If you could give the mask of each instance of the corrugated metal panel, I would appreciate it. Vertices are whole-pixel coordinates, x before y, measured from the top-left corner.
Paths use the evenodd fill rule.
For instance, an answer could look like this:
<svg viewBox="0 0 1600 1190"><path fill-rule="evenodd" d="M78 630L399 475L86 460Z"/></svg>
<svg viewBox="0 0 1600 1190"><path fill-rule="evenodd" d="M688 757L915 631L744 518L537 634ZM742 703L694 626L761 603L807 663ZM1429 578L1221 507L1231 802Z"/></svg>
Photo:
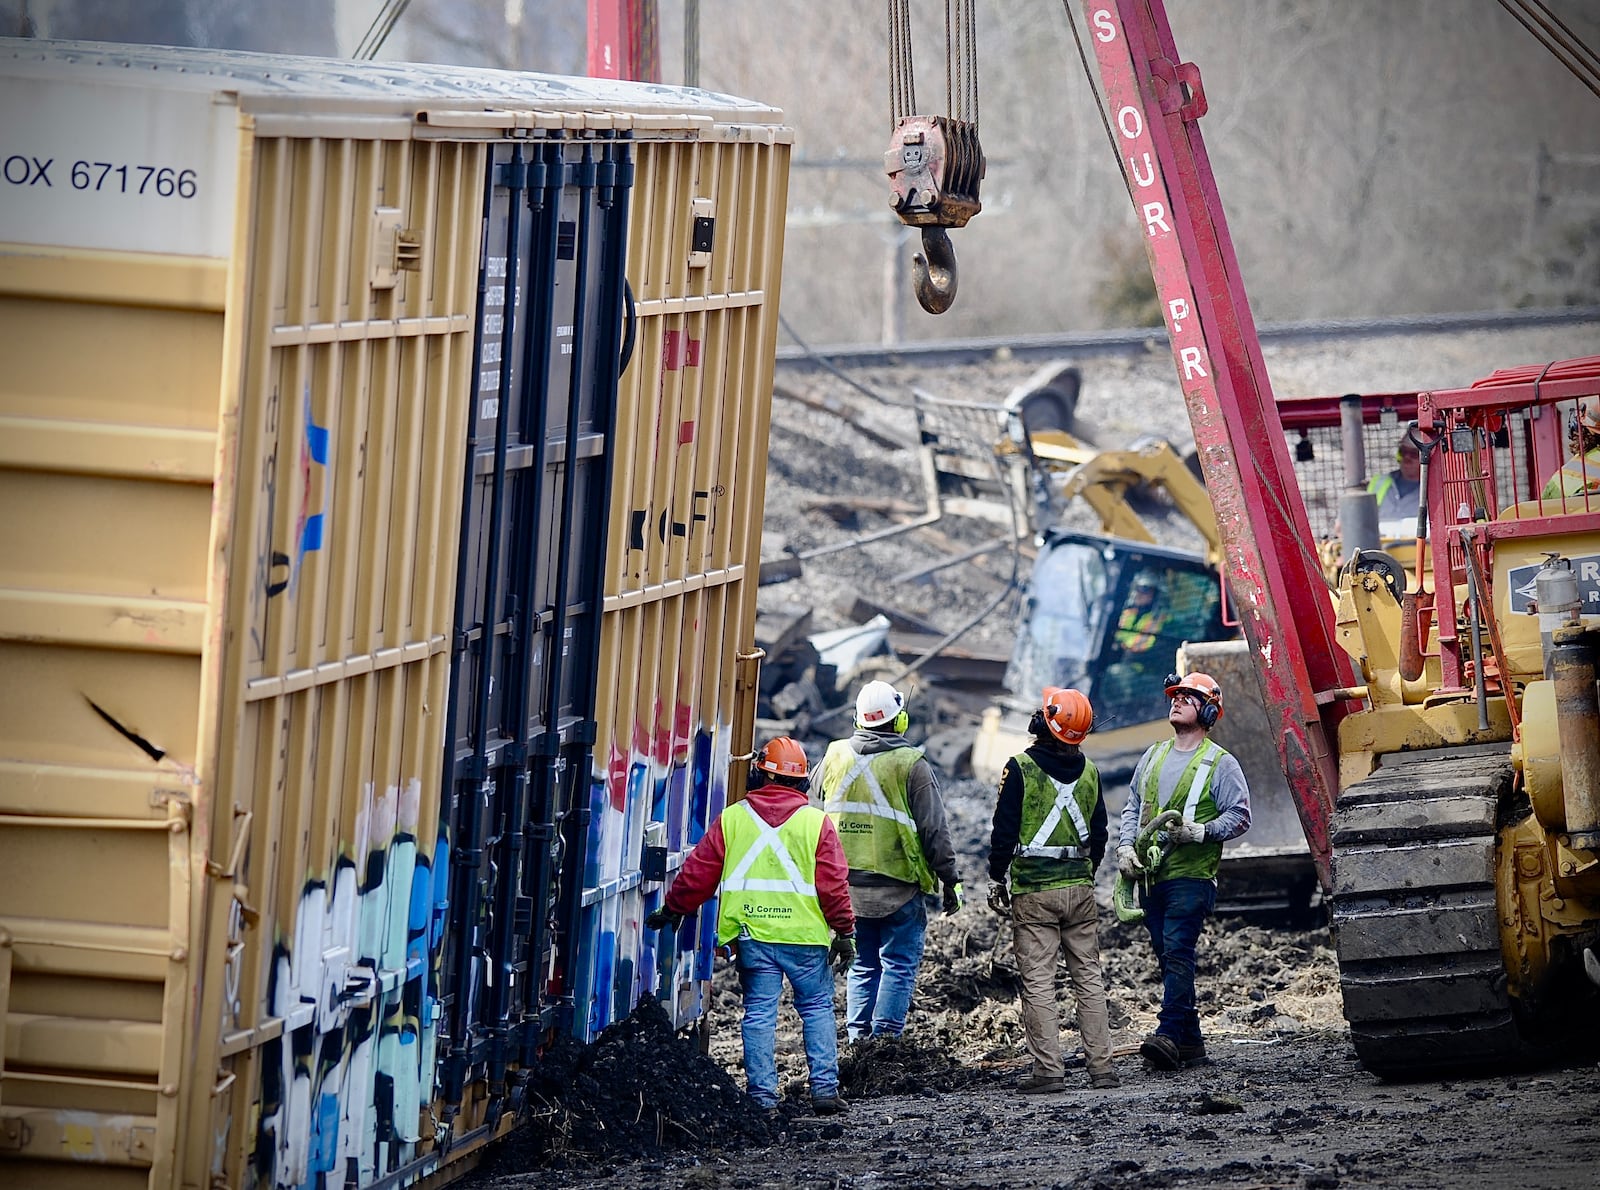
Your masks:
<svg viewBox="0 0 1600 1190"><path fill-rule="evenodd" d="M195 1120L234 1121L227 1174L238 1184L245 1152L267 1184L298 1184L327 1175L369 1181L421 1141L419 1109L433 1098L440 936L446 896L438 835L442 749L454 610L455 552L476 300L477 240L485 149L469 144L262 138L256 141L246 324L233 447L238 462L221 670L232 677L222 689L212 856L242 855L235 909L212 907L202 1019L222 1018L225 1034L273 1035L221 1062L222 1094L195 1084ZM201 1049L196 1069L217 1067Z"/></svg>
<svg viewBox="0 0 1600 1190"><path fill-rule="evenodd" d="M551 1026L590 1036L665 978L683 1021L701 1010L711 957L709 934L685 931L682 956L657 955L640 936L643 839L656 828L679 855L727 797L729 754L747 749L751 710L735 687L736 656L749 653L787 153L775 111L723 97L489 73L472 121L474 71L363 67L200 52L7 43L0 51L8 138L18 97L51 96L95 117L93 134L42 117L19 126L71 167L59 210L3 204L0 211L0 788L0 1170L27 1185L277 1185L419 1177L440 1168L445 1126L457 1157L513 1124L522 1105L516 1073ZM493 309L493 263L478 269L491 170L519 155L563 172L556 219L526 215L528 272ZM516 332L516 432L497 442L513 369L484 390L487 357L513 305L542 339ZM639 299L625 415L615 417L623 262ZM633 154L652 196L624 236L623 163ZM498 843L461 845L484 782ZM172 194L125 195L119 165L151 165L145 181ZM499 457L507 520L483 515ZM142 127L165 112L188 132L166 137ZM487 573L489 540L499 540L507 583ZM485 140L512 126L536 133L517 146Z"/></svg>
<svg viewBox="0 0 1600 1190"><path fill-rule="evenodd" d="M18 1185L76 1184L92 1162L97 1185L173 1184L189 1074L184 1052L203 955L194 940L215 736L208 703L208 640L216 622L211 561L218 441L218 394L228 342L223 296L235 225L240 144L234 113L203 98L5 78L0 80L7 144L38 166L25 186L8 181L0 217L0 467L0 723L0 929L12 938L0 1102L0 1154Z"/></svg>
<svg viewBox="0 0 1600 1190"><path fill-rule="evenodd" d="M618 469L612 502L600 662L599 729L591 787L579 969L574 985L578 1036L591 1037L630 1008L641 992L660 988L674 1019L683 1024L704 1012L711 974L715 901L667 947L642 930L642 915L659 902L664 884L643 881L642 864L650 823L662 823L667 870L674 872L730 795L742 791L743 753L749 752L753 707L739 707L737 658L754 653L754 611L787 170L787 148L729 141L640 144L628 267L638 309L637 348L623 382L615 450L630 466Z"/></svg>

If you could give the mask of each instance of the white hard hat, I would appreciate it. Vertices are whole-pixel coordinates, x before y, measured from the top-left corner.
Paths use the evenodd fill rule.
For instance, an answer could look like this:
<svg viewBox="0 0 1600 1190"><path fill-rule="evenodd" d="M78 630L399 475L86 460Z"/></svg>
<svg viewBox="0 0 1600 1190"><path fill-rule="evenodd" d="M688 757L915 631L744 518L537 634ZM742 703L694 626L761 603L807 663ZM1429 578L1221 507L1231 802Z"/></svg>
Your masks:
<svg viewBox="0 0 1600 1190"><path fill-rule="evenodd" d="M904 707L904 696L888 683L881 680L873 680L865 684L858 694L856 702L856 725L865 728L880 728L892 722Z"/></svg>

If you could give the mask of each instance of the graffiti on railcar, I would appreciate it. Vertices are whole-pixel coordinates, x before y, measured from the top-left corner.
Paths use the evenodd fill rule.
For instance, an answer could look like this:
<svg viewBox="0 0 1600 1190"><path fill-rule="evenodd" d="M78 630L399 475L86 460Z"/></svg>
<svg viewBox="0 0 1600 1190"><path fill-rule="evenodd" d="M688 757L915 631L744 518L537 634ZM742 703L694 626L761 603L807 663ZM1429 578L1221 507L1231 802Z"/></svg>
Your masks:
<svg viewBox="0 0 1600 1190"><path fill-rule="evenodd" d="M410 1157L421 1135L421 1111L434 1095L441 950L448 888L447 849L441 838L432 857L418 852L421 782L413 780L377 795L369 785L358 811L354 838L328 878L309 879L300 895L290 936L278 938L265 1011L285 1021L283 1035L263 1048L261 1108L254 1158L259 1182L278 1187L333 1181L364 1185Z"/></svg>
<svg viewBox="0 0 1600 1190"><path fill-rule="evenodd" d="M586 847L585 888L602 894L585 908L576 951L586 966L574 975L583 1038L590 1038L629 1012L643 992L657 993L675 1015L688 1019L703 1011L704 989L690 986L710 980L714 943L715 901L679 931L679 952L692 951L693 964L676 964L674 955L656 955L659 934L641 928L646 906L638 885L622 889L624 874L639 871L646 823L666 822L668 850L679 851L695 844L725 804L729 746L726 726L695 726L695 708L678 702L669 715L659 702L649 724L636 723L632 751L626 754L613 743L603 770L593 772L590 784L590 831ZM662 988L658 982L670 978L674 986Z"/></svg>

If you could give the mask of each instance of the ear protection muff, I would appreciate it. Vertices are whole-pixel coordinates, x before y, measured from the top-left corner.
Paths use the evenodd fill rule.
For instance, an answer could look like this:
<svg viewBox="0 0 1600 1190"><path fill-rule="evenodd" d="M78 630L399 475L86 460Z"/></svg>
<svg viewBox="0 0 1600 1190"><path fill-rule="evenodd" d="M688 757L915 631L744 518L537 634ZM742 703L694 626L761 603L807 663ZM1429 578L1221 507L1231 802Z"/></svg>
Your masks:
<svg viewBox="0 0 1600 1190"><path fill-rule="evenodd" d="M909 725L909 717L908 712L902 709L895 718L892 726L895 733L903 734Z"/></svg>
<svg viewBox="0 0 1600 1190"><path fill-rule="evenodd" d="M1221 708L1216 702L1206 701L1199 704L1196 717L1198 724L1208 731L1214 727L1221 715ZM1169 673L1165 680L1164 688L1170 688L1179 685L1182 680L1177 673Z"/></svg>

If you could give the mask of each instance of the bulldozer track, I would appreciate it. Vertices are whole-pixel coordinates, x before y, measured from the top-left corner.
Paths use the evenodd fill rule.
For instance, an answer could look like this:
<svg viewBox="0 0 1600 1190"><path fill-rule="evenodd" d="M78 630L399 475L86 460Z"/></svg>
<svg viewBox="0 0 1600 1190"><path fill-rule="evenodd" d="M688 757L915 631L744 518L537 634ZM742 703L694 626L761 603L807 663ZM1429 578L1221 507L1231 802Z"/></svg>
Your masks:
<svg viewBox="0 0 1600 1190"><path fill-rule="evenodd" d="M1433 754L1425 760L1387 766L1341 793L1332 829L1333 865L1332 923L1346 1016L1358 1057L1369 1070L1386 1077L1425 1075L1504 1063L1518 1057L1524 1046L1513 1014L1502 955L1494 876L1498 808L1511 788L1513 768L1505 753Z"/></svg>

